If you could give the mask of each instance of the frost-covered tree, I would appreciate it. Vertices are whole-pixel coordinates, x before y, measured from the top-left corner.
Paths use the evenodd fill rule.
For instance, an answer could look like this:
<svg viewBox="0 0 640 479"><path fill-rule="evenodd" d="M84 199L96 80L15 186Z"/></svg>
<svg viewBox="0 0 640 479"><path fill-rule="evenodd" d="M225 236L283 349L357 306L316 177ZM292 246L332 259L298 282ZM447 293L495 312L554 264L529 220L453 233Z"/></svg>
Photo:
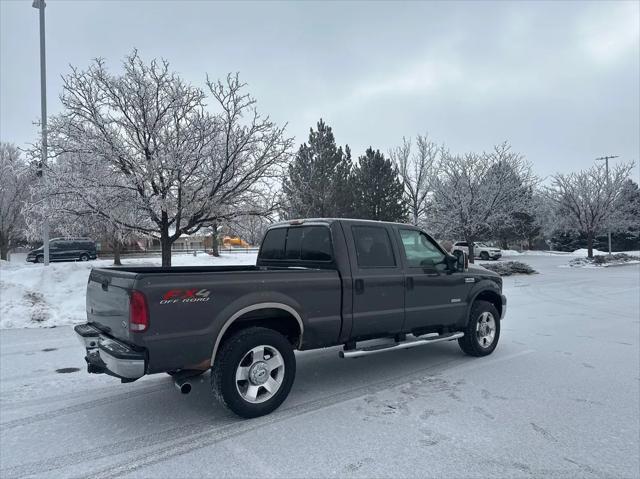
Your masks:
<svg viewBox="0 0 640 479"><path fill-rule="evenodd" d="M27 222L29 235L37 238L42 220L46 215L55 234L67 236L88 236L94 239L106 240L114 255L114 264L119 265L122 246L128 241L140 235L138 230L126 225L133 224L146 228L152 227L152 223L144 210L139 208L135 192L118 183L120 175L106 162L79 154L64 153L48 165L47 170L46 181L32 188L30 200L27 207Z"/></svg>
<svg viewBox="0 0 640 479"><path fill-rule="evenodd" d="M262 212L259 214L241 215L236 217L229 221L223 228L229 234L239 236L251 245L255 246L259 246L266 230L270 225L279 219L279 213L282 209L281 200L281 190L273 188L273 189L265 191L263 195L254 198L253 210Z"/></svg>
<svg viewBox="0 0 640 479"><path fill-rule="evenodd" d="M141 223L133 222L128 218L112 218L116 224L159 238L162 250L162 266L171 265L171 245L183 234L193 234L201 228L240 215L253 213L242 209L268 183L279 177L281 166L287 161L292 141L284 135L284 129L256 111L256 102L245 90L237 75L230 75L223 81L207 81L207 91L187 83L171 70L167 61L144 62L135 51L123 61L123 71L118 74L109 73L103 60L97 59L86 71L74 68L63 79L62 112L50 121L50 148L53 154L71 153L107 164L110 174L103 178L84 178L99 190L132 194L135 210L144 212L149 221ZM108 215L101 204L89 202L86 207ZM210 112L208 102L218 109Z"/></svg>
<svg viewBox="0 0 640 479"><path fill-rule="evenodd" d="M351 181L354 198L354 213L356 218L386 221L405 221L407 214L407 208L403 198L404 190L402 183L399 178L397 168L391 160L386 158L378 149L374 151L371 147L366 150L365 155L360 157L358 165L354 168Z"/></svg>
<svg viewBox="0 0 640 479"><path fill-rule="evenodd" d="M425 218L429 205L429 198L438 173L439 157L443 149L425 135L417 135L414 151L411 139L403 138L403 144L391 150L390 156L398 168L398 172L404 188L405 201L408 206L410 219L414 225L418 225Z"/></svg>
<svg viewBox="0 0 640 479"><path fill-rule="evenodd" d="M614 242L619 245L620 249L627 250L635 250L640 249L640 190L637 183L629 178L623 184L622 189L614 205L614 217L612 223L614 234Z"/></svg>
<svg viewBox="0 0 640 479"><path fill-rule="evenodd" d="M512 151L510 145L504 143L497 146L489 153L468 153L464 155L452 155L448 152L444 152L440 168L440 174L434 186L433 201L433 227L442 236L451 235L470 243L469 260L473 262L473 242L494 235L493 229L499 221L512 221L514 217L512 213L527 210L531 196L522 193L534 186L537 181L528 162L519 154Z"/></svg>
<svg viewBox="0 0 640 479"><path fill-rule="evenodd" d="M350 190L348 186L349 175L352 167L349 146L344 150L337 145L331 128L321 118L317 125L317 130L310 129L308 142L301 145L293 161L289 166L288 175L283 184L286 215L291 218L296 217L342 217L349 216L352 210Z"/></svg>
<svg viewBox="0 0 640 479"><path fill-rule="evenodd" d="M586 236L588 255L589 259L593 257L593 243L597 234L604 232L608 228L615 228L614 220L620 216L616 214L616 203L623 191L624 186L633 167L633 163L620 163L610 169L608 178L604 165L598 164L588 169L568 174L557 174L553 176L552 183L546 190L549 199L555 203L560 226L565 231L574 230Z"/></svg>
<svg viewBox="0 0 640 479"><path fill-rule="evenodd" d="M11 143L0 142L0 258L6 261L9 249L25 237L24 231L25 227L23 209L28 197L30 185L34 182L35 176L33 171L24 160L17 147Z"/></svg>

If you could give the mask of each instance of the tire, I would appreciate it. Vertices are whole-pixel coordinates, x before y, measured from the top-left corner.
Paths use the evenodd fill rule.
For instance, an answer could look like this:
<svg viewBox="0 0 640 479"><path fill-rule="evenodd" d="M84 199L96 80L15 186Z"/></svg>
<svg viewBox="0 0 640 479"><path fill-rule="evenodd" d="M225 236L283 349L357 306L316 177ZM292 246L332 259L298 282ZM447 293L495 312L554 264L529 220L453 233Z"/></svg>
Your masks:
<svg viewBox="0 0 640 479"><path fill-rule="evenodd" d="M480 254L480 258L485 261L490 259L489 256L489 255L486 251L482 251Z"/></svg>
<svg viewBox="0 0 640 479"><path fill-rule="evenodd" d="M459 345L463 352L469 355L479 357L491 354L495 349L498 343L500 335L500 316L496 308L492 303L485 301L475 301L472 306L468 323L464 331L465 335L458 340ZM493 336L491 337L490 330L493 329ZM488 329L482 324L489 324ZM488 334L481 334L484 332ZM489 343L489 336L491 339Z"/></svg>
<svg viewBox="0 0 640 479"><path fill-rule="evenodd" d="M221 346L215 360L211 375L213 394L223 405L239 416L245 418L253 418L268 414L278 408L287 397L295 379L296 363L292 345L283 335L274 330L261 327L252 327L240 331L228 338Z"/></svg>
<svg viewBox="0 0 640 479"><path fill-rule="evenodd" d="M85 253L84 253L80 255L79 260L85 262L89 260L90 259L88 255Z"/></svg>
<svg viewBox="0 0 640 479"><path fill-rule="evenodd" d="M40 255L36 257L36 263L44 263L44 256Z"/></svg>

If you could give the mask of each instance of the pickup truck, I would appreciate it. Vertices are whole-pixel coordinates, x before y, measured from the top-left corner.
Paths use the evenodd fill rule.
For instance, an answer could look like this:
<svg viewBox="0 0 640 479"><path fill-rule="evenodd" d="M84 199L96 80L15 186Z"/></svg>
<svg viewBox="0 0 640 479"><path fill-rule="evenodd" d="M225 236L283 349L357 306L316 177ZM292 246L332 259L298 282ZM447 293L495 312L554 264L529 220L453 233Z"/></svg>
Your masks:
<svg viewBox="0 0 640 479"><path fill-rule="evenodd" d="M486 356L496 348L507 306L500 276L481 267L468 267L464 254L449 255L426 233L416 227L404 224L361 220L320 218L290 221L272 225L265 233L255 266L141 267L94 268L89 275L86 297L87 322L74 328L85 350L89 373L106 373L128 383L149 374L169 373L182 393L191 391L190 378L211 369L211 393L238 416L249 418L271 413L285 400L293 384L296 371L295 351L342 345L339 356L350 358L456 339L463 352L472 356Z"/></svg>

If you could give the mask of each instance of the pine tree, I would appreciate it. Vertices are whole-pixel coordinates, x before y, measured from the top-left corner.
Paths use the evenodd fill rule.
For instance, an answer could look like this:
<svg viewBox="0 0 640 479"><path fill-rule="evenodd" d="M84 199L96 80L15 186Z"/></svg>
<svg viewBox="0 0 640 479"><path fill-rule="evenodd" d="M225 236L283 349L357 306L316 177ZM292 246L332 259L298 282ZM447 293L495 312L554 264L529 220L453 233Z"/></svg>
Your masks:
<svg viewBox="0 0 640 479"><path fill-rule="evenodd" d="M398 175L397 167L378 150L374 151L371 147L366 150L365 155L360 157L358 166L354 168L351 181L354 197L354 214L357 218L387 221L406 221L407 213L406 205L403 199L404 189Z"/></svg>
<svg viewBox="0 0 640 479"><path fill-rule="evenodd" d="M331 128L321 118L317 125L317 131L311 129L308 142L301 145L295 158L289 166L288 178L284 181L283 189L286 200L286 213L290 218L297 217L346 217L352 212L352 197L348 182L351 172L351 157L349 147L345 147L346 153L341 148L336 146L335 139Z"/></svg>

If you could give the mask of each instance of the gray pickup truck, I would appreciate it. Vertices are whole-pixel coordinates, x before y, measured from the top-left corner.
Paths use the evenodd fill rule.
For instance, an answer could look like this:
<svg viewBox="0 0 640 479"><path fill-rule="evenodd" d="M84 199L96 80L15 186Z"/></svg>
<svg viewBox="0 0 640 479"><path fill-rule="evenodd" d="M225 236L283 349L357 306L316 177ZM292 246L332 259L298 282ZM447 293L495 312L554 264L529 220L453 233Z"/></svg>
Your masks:
<svg viewBox="0 0 640 479"><path fill-rule="evenodd" d="M191 391L190 378L211 369L212 392L224 405L243 418L265 415L277 408L288 396L296 373L295 351L343 345L339 356L348 358L457 339L462 351L475 357L491 354L497 345L506 308L500 276L480 267L468 267L463 253L449 255L430 236L413 225L346 219L307 219L280 223L270 227L264 236L255 266L149 267L96 268L90 273L86 296L87 322L74 328L85 349L89 373L106 373L128 383L148 374L167 373L173 376L177 387L184 393Z"/></svg>

